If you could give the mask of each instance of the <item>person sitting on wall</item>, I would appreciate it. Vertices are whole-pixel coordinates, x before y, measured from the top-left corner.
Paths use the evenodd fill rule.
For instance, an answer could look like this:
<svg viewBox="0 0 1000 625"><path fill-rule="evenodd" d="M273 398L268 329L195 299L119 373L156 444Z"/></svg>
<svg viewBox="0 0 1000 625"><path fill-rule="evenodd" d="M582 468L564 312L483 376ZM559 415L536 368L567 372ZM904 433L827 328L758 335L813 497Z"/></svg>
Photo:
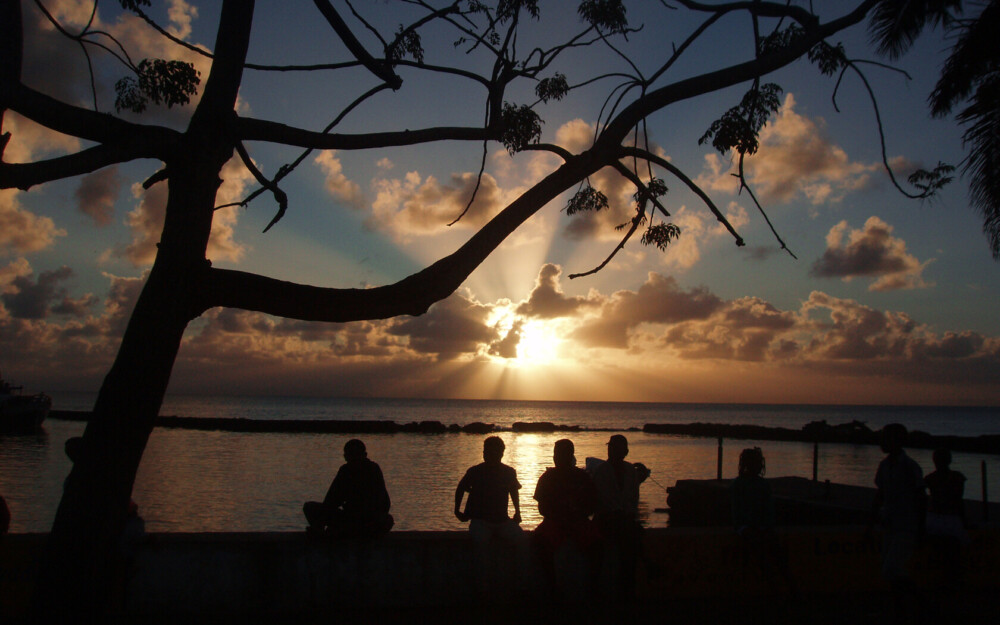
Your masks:
<svg viewBox="0 0 1000 625"><path fill-rule="evenodd" d="M395 522L389 512L391 504L382 472L378 464L368 459L365 444L357 439L350 439L344 446L345 464L341 466L328 491L323 502L308 501L304 504L303 511L309 524L307 531L314 535L326 532L333 537L364 538L375 538L388 532Z"/></svg>
<svg viewBox="0 0 1000 625"><path fill-rule="evenodd" d="M961 578L961 556L962 544L968 540L966 533L966 520L964 506L964 489L966 478L962 473L951 469L952 453L946 449L938 449L933 452L933 460L936 470L927 475L924 481L929 493L928 508L926 516L926 533L931 549L931 563L939 579L939 586L951 590L956 588Z"/></svg>
<svg viewBox="0 0 1000 625"><path fill-rule="evenodd" d="M456 488L454 514L462 522L468 521L470 534L477 543L488 542L495 537L513 541L520 533L521 516L518 490L522 487L517 479L516 470L501 462L505 449L504 441L496 436L489 436L483 443L483 462L468 469ZM508 497L513 505L514 517L508 517ZM465 493L469 493L464 513L460 507Z"/></svg>

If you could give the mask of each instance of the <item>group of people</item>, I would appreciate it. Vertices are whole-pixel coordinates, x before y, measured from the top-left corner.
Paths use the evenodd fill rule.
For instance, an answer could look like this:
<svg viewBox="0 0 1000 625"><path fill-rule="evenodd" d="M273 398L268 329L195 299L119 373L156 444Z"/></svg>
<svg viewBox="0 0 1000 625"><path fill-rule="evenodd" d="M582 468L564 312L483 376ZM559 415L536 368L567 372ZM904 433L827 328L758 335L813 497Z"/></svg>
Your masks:
<svg viewBox="0 0 1000 625"><path fill-rule="evenodd" d="M636 560L640 551L642 529L638 519L639 485L651 474L644 465L625 461L629 451L627 437L616 433L607 443L607 460L599 463L591 472L578 467L573 441L566 439L555 441L553 452L553 465L539 477L534 495L542 521L534 530L531 542L547 570L552 571L557 553L567 545L593 561L599 557L598 545L612 547L619 557L621 593L632 592ZM388 531L393 523L389 510L390 502L382 473L377 464L368 459L364 444L353 438L344 446L345 463L338 472L323 502L306 502L303 507L310 533L322 533L343 537L372 538ZM506 445L500 437L490 436L483 442L483 462L469 468L457 484L454 500L454 514L461 522L467 522L477 553L482 553L494 539L515 542L521 534L520 485L515 468L502 463ZM515 514L508 515L511 505Z"/></svg>
<svg viewBox="0 0 1000 625"><path fill-rule="evenodd" d="M607 460L587 469L577 466L574 444L568 438L554 442L553 465L540 476L533 496L543 520L533 531L531 543L546 570L552 574L557 553L566 546L596 562L610 547L619 561L618 592L625 596L632 593L635 567L641 552L641 526L638 519L639 485L651 474L643 464L626 462L629 451L627 438L616 433L607 443ZM902 450L907 428L897 423L883 427L882 449L886 454L875 475L877 493L873 507L872 526L877 520L884 528L883 575L895 589L905 588L909 579L907 564L918 540L926 535L933 547L939 569L955 573L965 525L963 502L965 476L950 469L951 455L946 449L934 452L935 471L924 477L921 467ZM390 501L380 467L368 458L363 442L352 438L344 447L345 460L323 502L308 502L303 506L310 532L346 537L373 538L391 530ZM521 504L516 470L502 462L506 446L501 438L492 435L483 442L483 462L469 468L457 484L454 499L454 516L467 523L478 555L495 539L515 543L521 534ZM744 449L739 458L739 474L731 483L733 526L747 548L759 558L763 567L790 580L776 552L774 503L765 474L765 459L759 447Z"/></svg>

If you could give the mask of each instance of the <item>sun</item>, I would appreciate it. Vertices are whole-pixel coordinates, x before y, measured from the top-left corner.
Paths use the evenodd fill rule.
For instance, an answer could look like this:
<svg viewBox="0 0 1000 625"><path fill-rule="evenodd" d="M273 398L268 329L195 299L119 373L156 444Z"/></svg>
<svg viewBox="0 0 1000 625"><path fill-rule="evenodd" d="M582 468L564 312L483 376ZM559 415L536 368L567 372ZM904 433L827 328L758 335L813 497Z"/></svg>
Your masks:
<svg viewBox="0 0 1000 625"><path fill-rule="evenodd" d="M559 349L563 341L552 324L537 320L532 320L524 323L520 330L520 339L517 346L517 360L519 364L525 364L536 365L547 364L559 359Z"/></svg>

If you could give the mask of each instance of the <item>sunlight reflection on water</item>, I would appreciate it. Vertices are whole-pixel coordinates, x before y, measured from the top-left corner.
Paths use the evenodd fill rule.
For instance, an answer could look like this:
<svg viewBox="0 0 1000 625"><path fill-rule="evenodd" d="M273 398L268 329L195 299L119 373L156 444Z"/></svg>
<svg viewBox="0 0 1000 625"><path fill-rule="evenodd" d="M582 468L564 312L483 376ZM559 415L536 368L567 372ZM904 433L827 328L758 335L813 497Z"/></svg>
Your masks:
<svg viewBox="0 0 1000 625"><path fill-rule="evenodd" d="M150 438L133 493L149 531L287 531L304 529L301 507L305 500L321 500L342 461L342 446L349 436L306 434L246 434L158 428ZM397 530L455 530L465 527L452 515L454 488L467 468L481 461L483 435L457 434L436 435L394 434L364 436L371 458L380 464L387 480ZM0 438L0 489L12 511L12 532L46 531L51 523L69 465L61 449L66 438L82 433L82 424L52 420L45 435ZM653 475L641 488L641 510L648 526L665 526L669 515L653 511L666 506L664 489L679 479L715 478L717 440L665 436L631 432L629 460L646 463ZM553 443L561 437L574 440L580 467L588 456L605 457L608 432L524 434L500 432L507 446L504 461L518 470L524 526L531 529L540 521L532 496L538 478L551 461ZM812 475L812 444L800 443L726 440L724 450L724 476L734 476L740 449L758 444L766 452L768 476ZM821 447L820 479L869 487L881 454L875 446L826 445ZM979 461L985 457L992 476L1000 475L1000 458L956 453L954 467L968 475L966 497L978 499L981 487ZM914 450L910 454L928 472L932 467L930 451ZM995 502L998 491L994 477L990 497Z"/></svg>

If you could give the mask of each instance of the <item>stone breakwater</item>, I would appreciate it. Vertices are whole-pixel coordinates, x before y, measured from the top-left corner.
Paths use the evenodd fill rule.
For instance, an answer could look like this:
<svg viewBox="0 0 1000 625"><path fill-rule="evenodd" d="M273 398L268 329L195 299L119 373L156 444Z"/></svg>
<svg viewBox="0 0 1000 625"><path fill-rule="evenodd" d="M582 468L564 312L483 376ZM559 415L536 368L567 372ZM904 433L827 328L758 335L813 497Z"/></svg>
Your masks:
<svg viewBox="0 0 1000 625"><path fill-rule="evenodd" d="M870 429L860 421L834 425L817 420L798 429L739 424L698 423L676 424L645 424L643 428L589 428L585 426L557 424L549 422L515 422L508 429L513 432L536 433L612 431L640 431L650 434L664 434L708 438L878 445L881 431ZM387 420L334 420L215 418L176 416L159 416L155 423L156 427L259 433L318 433L349 434L410 433L433 434L455 433L486 434L506 429L494 424L477 422L461 425L443 423L435 420L403 423ZM934 435L920 431L911 431L906 442L906 447L926 449L945 448L955 451L995 454L1000 455L1000 435L984 435L973 437ZM54 410L49 414L52 419L87 421L90 416L90 412Z"/></svg>

